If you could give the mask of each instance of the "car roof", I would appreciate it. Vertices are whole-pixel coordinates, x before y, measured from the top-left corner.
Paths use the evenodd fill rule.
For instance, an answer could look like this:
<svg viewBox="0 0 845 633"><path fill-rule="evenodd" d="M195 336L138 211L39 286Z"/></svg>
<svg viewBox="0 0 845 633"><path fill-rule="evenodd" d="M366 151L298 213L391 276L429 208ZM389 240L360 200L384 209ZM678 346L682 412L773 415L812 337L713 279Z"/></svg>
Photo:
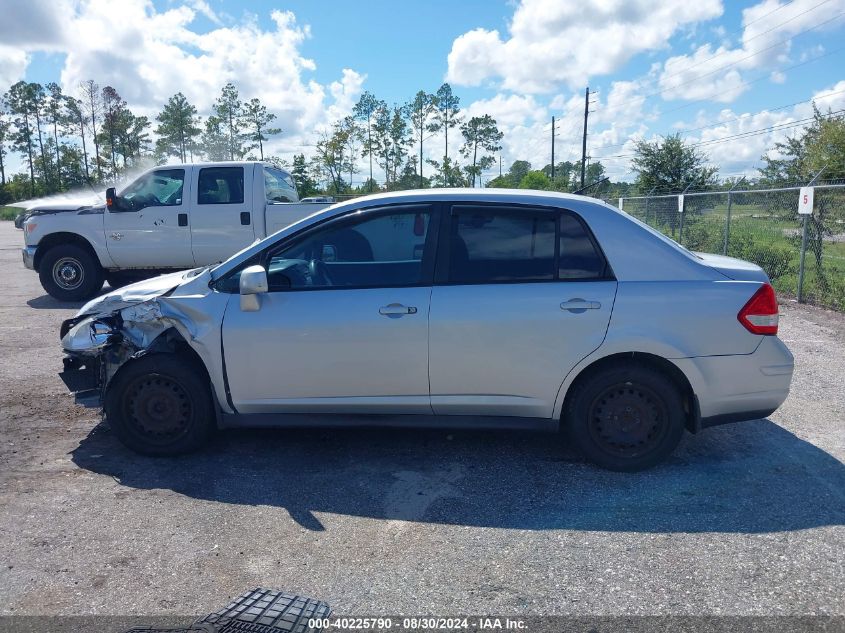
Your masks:
<svg viewBox="0 0 845 633"><path fill-rule="evenodd" d="M259 161L243 160L241 161L208 161L185 163L169 163L153 167L150 171L161 169L180 169L187 166L192 167L236 167L250 165L260 165L269 168L287 172L287 170L276 166L270 163Z"/></svg>
<svg viewBox="0 0 845 633"><path fill-rule="evenodd" d="M265 247L268 241L282 239L286 236L316 223L359 210L386 204L407 204L431 202L462 202L516 204L577 209L582 211L587 207L604 214L625 215L617 209L597 199L578 195L553 191L537 191L522 189L500 189L443 188L439 189L412 189L372 194L337 203L318 210L236 253L213 269L213 279L224 274Z"/></svg>
<svg viewBox="0 0 845 633"><path fill-rule="evenodd" d="M394 200L430 200L434 201L451 200L463 200L496 201L507 199L513 202L523 199L527 202L541 204L546 200L546 204L554 206L563 201L587 201L605 204L600 200L575 194L550 191L498 188L432 188L379 193L353 199L347 202ZM611 209L616 210L614 206L606 205Z"/></svg>

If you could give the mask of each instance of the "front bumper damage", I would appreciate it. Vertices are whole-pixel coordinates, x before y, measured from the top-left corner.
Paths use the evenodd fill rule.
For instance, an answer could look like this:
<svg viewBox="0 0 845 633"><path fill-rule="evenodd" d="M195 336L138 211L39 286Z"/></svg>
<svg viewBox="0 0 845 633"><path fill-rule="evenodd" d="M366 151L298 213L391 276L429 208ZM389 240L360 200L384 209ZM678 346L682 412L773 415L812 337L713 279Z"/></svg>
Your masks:
<svg viewBox="0 0 845 633"><path fill-rule="evenodd" d="M115 311L107 316L82 315L62 322L60 334L65 351L62 370L58 375L75 398L76 403L87 407L98 408L103 406L106 388L120 367L130 360L142 356L158 346L166 346L169 340L158 341L160 336L172 328L172 324L163 318L157 300L152 300ZM91 328L93 332L85 332L86 328ZM98 330L94 334L94 325ZM85 347L86 341L91 347Z"/></svg>
<svg viewBox="0 0 845 633"><path fill-rule="evenodd" d="M98 357L91 357L66 355L62 361L64 369L59 373L59 377L72 394L75 402L89 408L99 408L103 406L103 389L104 385L103 374L104 366Z"/></svg>

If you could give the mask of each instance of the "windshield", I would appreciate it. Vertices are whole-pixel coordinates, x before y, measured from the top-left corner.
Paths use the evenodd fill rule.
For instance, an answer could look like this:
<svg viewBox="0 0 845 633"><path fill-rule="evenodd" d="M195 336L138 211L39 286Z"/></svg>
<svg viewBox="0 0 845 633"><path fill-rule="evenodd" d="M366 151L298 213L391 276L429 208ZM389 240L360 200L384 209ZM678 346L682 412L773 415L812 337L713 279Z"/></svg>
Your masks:
<svg viewBox="0 0 845 633"><path fill-rule="evenodd" d="M145 206L172 206L181 204L185 173L183 169L168 169L166 170L157 170L143 175L126 187L119 195L124 198L136 204L141 203Z"/></svg>

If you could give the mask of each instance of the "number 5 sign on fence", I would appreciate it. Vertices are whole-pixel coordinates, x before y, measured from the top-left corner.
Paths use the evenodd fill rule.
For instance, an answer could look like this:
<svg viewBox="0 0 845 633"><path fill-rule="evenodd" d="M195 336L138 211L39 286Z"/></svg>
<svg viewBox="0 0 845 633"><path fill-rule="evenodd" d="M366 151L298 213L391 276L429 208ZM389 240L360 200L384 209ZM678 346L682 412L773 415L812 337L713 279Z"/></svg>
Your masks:
<svg viewBox="0 0 845 633"><path fill-rule="evenodd" d="M813 211L814 193L814 187L800 187L798 213L801 215L812 215Z"/></svg>

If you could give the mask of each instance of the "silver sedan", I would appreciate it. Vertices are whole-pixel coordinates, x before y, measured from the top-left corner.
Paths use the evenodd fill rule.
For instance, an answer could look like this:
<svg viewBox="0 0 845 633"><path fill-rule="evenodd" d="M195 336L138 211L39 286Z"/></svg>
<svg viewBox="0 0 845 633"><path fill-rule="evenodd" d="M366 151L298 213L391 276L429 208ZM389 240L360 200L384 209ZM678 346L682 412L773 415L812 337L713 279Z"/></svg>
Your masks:
<svg viewBox="0 0 845 633"><path fill-rule="evenodd" d="M218 427L396 425L557 430L589 459L605 468L634 471L659 463L675 448L685 430L694 433L710 425L769 416L787 397L793 369L793 357L777 336L778 304L766 274L753 264L730 258L693 253L621 211L593 199L556 193L497 190L432 190L374 195L324 209L245 249L218 266L163 276L129 286L93 300L62 326L65 366L61 376L80 402L103 407L116 436L134 450L148 454L177 454L198 448Z"/></svg>

